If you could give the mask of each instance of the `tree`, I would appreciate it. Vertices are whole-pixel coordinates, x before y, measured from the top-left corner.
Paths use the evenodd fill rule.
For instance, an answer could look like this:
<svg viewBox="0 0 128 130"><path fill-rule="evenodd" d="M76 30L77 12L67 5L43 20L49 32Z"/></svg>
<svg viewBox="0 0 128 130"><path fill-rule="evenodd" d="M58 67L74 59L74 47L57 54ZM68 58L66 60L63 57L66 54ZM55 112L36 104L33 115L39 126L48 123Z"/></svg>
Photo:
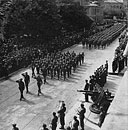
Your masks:
<svg viewBox="0 0 128 130"><path fill-rule="evenodd" d="M65 5L60 7L60 12L61 18L63 22L63 25L65 25L64 27L68 30L77 30L77 31L86 28L84 29L89 29L93 21L87 16L83 8L79 5L75 3L73 4L72 2L71 4Z"/></svg>
<svg viewBox="0 0 128 130"><path fill-rule="evenodd" d="M15 0L10 10L10 11L7 24L5 26L6 37L8 38L15 34L19 37L20 36L25 34L31 36L32 38L36 38L37 36L46 40L54 38L55 36L59 34L61 26L60 25L58 21L59 21L59 18L55 1L54 0L50 1L52 0Z"/></svg>

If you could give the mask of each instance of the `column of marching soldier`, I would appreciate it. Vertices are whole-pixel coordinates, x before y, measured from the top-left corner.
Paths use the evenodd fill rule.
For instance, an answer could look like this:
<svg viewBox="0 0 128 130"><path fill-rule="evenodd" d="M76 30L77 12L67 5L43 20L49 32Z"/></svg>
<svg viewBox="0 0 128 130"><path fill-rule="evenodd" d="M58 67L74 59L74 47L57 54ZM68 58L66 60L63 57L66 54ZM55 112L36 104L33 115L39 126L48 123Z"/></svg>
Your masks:
<svg viewBox="0 0 128 130"><path fill-rule="evenodd" d="M92 35L85 39L86 40L85 41L83 40L83 44L84 46L84 42L86 41L86 47L88 47L90 49L94 47L95 49L98 48L98 50L101 46L102 48L103 49L115 40L121 33L126 27L126 24L117 24L115 25L114 25L109 28L108 28L103 31L96 33L93 35Z"/></svg>
<svg viewBox="0 0 128 130"><path fill-rule="evenodd" d="M72 53L68 52L64 53L59 52L57 53L52 53L51 55L49 54L46 56L45 57L41 56L38 58L33 60L31 67L32 69L32 77L36 79L37 80L38 92L38 97L41 93L41 86L43 82L41 76L43 74L44 84L47 83L47 76L50 76L52 80L54 78L55 78L56 75L58 79L59 80L62 76L65 81L67 77L68 79L72 73L72 70L74 73L78 65L82 65L80 64L84 63L84 54L83 52L78 54L78 55L73 51ZM22 79L22 78L16 81L19 85L19 89L21 94L20 100L25 99L23 95L23 92L26 86L26 93L29 93L28 86L28 85L30 81L30 77L27 72L21 75L24 77L24 83ZM37 75L36 77L35 71L36 69Z"/></svg>

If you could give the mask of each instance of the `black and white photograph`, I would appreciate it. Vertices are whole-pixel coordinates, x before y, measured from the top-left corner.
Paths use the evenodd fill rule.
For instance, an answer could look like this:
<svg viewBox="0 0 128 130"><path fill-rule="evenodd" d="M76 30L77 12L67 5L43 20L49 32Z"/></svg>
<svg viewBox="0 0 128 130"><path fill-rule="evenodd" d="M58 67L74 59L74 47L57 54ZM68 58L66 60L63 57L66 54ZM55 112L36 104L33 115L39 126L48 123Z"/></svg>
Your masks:
<svg viewBox="0 0 128 130"><path fill-rule="evenodd" d="M128 130L128 48L128 0L0 0L0 130Z"/></svg>

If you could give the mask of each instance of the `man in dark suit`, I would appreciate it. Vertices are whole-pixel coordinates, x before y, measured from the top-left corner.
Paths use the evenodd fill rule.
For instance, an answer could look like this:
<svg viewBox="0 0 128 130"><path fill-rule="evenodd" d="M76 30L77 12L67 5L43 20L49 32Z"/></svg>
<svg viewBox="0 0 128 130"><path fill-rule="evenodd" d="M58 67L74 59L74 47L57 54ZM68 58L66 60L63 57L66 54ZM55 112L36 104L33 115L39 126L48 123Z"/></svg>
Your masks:
<svg viewBox="0 0 128 130"><path fill-rule="evenodd" d="M22 81L22 77L21 79L16 81L18 83L21 96L20 97L20 101L23 99L25 99L23 95L23 92L25 88L24 82Z"/></svg>
<svg viewBox="0 0 128 130"><path fill-rule="evenodd" d="M28 87L28 86L30 82L30 77L26 71L25 75L23 72L22 76L23 75L26 88L26 93L28 93L29 92Z"/></svg>

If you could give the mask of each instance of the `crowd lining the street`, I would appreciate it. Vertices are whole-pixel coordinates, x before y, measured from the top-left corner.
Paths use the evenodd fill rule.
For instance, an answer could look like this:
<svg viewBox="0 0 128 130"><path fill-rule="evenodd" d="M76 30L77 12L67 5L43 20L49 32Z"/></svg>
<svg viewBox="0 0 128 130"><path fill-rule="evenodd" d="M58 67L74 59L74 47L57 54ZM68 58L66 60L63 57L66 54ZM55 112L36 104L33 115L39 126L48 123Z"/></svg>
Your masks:
<svg viewBox="0 0 128 130"><path fill-rule="evenodd" d="M32 43L28 43L28 41L19 40L13 39L13 38L3 42L1 42L0 47L1 48L0 55L1 55L0 60L0 77L6 76L4 77L6 77L11 73L17 70L27 66L31 64L35 58L40 57L40 55L44 57L48 54L46 53L55 53L73 45L78 44L81 42L84 46L86 43L86 47L91 48L94 46L95 48L97 47L104 46L104 47L112 42L122 31L125 27L127 25L123 24L118 24L114 25L109 28L105 29L105 30L100 32L93 35L88 38L84 35L84 31L83 33L74 33L66 34L62 37L55 38L52 42L44 44L36 44L36 42ZM21 39L28 36L24 35L26 36L22 36Z"/></svg>
<svg viewBox="0 0 128 130"><path fill-rule="evenodd" d="M123 56L123 53L127 44L128 38L127 34L127 30L126 30L120 35L119 40L119 46L115 49L115 53L114 58L112 64L112 70L114 74L117 70L117 73L119 73L123 70L126 65L127 67L127 58Z"/></svg>

